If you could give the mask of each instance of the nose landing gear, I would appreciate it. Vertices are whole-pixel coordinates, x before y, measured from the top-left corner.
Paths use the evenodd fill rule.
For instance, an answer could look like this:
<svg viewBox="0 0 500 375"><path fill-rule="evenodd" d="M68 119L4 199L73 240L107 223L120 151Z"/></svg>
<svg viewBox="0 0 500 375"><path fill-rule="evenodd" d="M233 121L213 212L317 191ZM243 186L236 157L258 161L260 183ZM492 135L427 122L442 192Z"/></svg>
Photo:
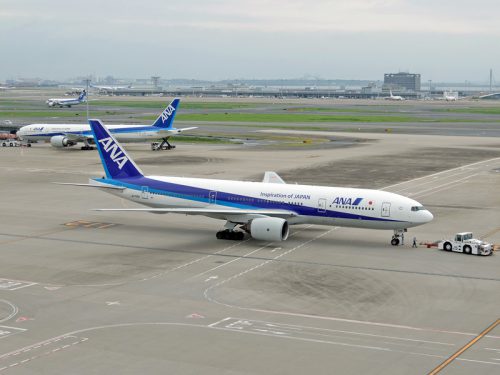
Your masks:
<svg viewBox="0 0 500 375"><path fill-rule="evenodd" d="M394 230L394 233L391 240L391 245L396 246L400 245L404 245L404 233L407 232L407 228L403 229Z"/></svg>

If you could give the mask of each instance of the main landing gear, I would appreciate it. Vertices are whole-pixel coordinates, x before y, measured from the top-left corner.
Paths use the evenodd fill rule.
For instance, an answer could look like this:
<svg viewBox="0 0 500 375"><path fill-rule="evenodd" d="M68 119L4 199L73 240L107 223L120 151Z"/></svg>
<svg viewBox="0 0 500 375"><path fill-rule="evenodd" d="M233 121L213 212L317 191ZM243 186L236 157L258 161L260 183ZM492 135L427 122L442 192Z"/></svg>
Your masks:
<svg viewBox="0 0 500 375"><path fill-rule="evenodd" d="M218 239L229 240L239 241L243 240L245 236L245 232L241 231L236 231L234 230L238 224L227 221L224 227L225 229L220 231L216 233L216 238Z"/></svg>
<svg viewBox="0 0 500 375"><path fill-rule="evenodd" d="M406 228L404 229L394 230L394 233L391 240L391 245L396 246L400 245L404 245L404 233L408 231L407 230Z"/></svg>
<svg viewBox="0 0 500 375"><path fill-rule="evenodd" d="M177 146L173 145L172 145L168 142L168 138L162 138L162 142L160 144L157 142L152 142L151 145L151 149L152 151L163 150L168 150L173 149Z"/></svg>
<svg viewBox="0 0 500 375"><path fill-rule="evenodd" d="M88 140L85 139L83 142L84 142L84 146L81 147L81 150L94 150L94 147L89 144Z"/></svg>
<svg viewBox="0 0 500 375"><path fill-rule="evenodd" d="M244 232L239 231L235 231L226 229L227 230L220 231L216 233L216 239L232 240L239 241L243 240L245 235Z"/></svg>

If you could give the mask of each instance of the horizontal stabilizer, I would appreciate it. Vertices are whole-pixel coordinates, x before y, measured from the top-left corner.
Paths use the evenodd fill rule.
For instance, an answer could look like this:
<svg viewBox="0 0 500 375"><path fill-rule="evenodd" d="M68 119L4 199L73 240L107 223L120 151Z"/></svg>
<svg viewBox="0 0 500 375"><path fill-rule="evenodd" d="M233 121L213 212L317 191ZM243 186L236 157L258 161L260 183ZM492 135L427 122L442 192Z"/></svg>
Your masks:
<svg viewBox="0 0 500 375"><path fill-rule="evenodd" d="M179 129L172 128L174 129L166 129L158 130L158 135L162 136L163 135L171 135L180 133L191 130L196 129L198 128L196 127L191 127L187 128L183 128Z"/></svg>
<svg viewBox="0 0 500 375"><path fill-rule="evenodd" d="M285 182L276 172L272 171L266 171L264 175L264 177L262 181L264 183L271 183L282 184L286 184Z"/></svg>

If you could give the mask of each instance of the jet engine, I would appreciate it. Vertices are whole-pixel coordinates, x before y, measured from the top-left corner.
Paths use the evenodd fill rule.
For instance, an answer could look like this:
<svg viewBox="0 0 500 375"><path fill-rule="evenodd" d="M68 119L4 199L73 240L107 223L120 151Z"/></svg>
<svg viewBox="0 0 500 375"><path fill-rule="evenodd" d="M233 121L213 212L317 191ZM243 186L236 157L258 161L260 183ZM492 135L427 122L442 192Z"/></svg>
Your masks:
<svg viewBox="0 0 500 375"><path fill-rule="evenodd" d="M50 142L53 147L60 148L72 146L76 144L75 142L71 141L66 137L61 135L57 135L59 136L55 136L51 137Z"/></svg>
<svg viewBox="0 0 500 375"><path fill-rule="evenodd" d="M266 217L264 218L257 218L251 221L250 226L250 233L252 237L258 240L269 241L275 242L276 241L282 241L286 240L289 234L289 229L288 222L284 219L280 218Z"/></svg>

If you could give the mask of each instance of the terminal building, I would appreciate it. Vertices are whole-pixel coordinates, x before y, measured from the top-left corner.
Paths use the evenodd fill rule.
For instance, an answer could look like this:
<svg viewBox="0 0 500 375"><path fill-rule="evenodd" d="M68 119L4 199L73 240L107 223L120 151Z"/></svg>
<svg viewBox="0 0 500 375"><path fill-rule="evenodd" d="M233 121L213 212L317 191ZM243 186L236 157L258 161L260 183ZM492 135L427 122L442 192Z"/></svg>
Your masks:
<svg viewBox="0 0 500 375"><path fill-rule="evenodd" d="M407 91L418 92L421 88L421 74L414 74L401 72L399 73L388 73L384 74L384 86L388 89L400 90L403 89Z"/></svg>

